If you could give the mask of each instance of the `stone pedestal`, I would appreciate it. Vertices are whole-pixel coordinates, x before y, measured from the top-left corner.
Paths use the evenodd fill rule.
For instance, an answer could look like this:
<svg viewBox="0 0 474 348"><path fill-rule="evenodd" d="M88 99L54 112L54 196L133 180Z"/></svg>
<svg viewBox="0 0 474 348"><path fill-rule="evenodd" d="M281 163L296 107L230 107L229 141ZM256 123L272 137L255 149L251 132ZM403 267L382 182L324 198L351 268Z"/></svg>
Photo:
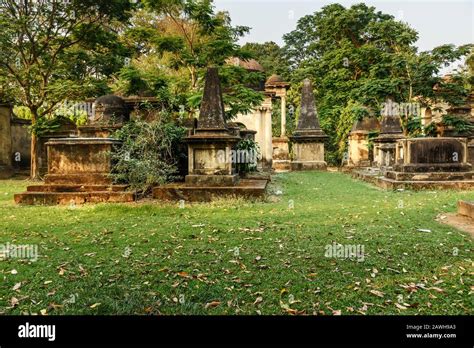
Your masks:
<svg viewBox="0 0 474 348"><path fill-rule="evenodd" d="M374 165L382 169L382 170L389 169L395 164L396 146L397 141L404 138L404 137L401 125L401 120L398 114L395 115L391 114L389 109L383 117L381 123L381 131L379 136L374 139ZM389 99L386 104L390 105L392 103Z"/></svg>
<svg viewBox="0 0 474 348"><path fill-rule="evenodd" d="M382 168L390 168L395 164L396 142L403 137L379 137L374 140L374 162L375 166Z"/></svg>
<svg viewBox="0 0 474 348"><path fill-rule="evenodd" d="M319 138L298 138L292 137L293 145L293 152L294 158L291 164L291 169L295 171L312 170L319 170L323 171L327 170L327 164L324 159L324 141L328 136L322 136Z"/></svg>
<svg viewBox="0 0 474 348"><path fill-rule="evenodd" d="M301 113L298 122L297 128L292 137L290 137L292 144L292 148L293 156L291 164L291 169L296 171L305 170L327 170L327 164L324 157L324 142L328 137L320 127L311 82L307 79L303 82L301 109Z"/></svg>
<svg viewBox="0 0 474 348"><path fill-rule="evenodd" d="M367 117L363 119L355 122L348 139L349 143L348 154L348 160L347 167L370 167L371 163L371 158L369 148L369 135L371 131L380 130L380 125L378 121L375 117Z"/></svg>
<svg viewBox="0 0 474 348"><path fill-rule="evenodd" d="M5 179L10 177L13 175L12 156L12 147L11 124L11 106L5 105L0 104L0 179Z"/></svg>
<svg viewBox="0 0 474 348"><path fill-rule="evenodd" d="M27 187L27 192L15 195L15 201L19 204L34 205L75 204L109 202L131 202L135 200L135 193L127 191L127 185L113 185L110 175L112 168L111 156L114 146L120 142L116 140L100 138L63 138L61 139L51 139L46 145L48 149L48 173L45 178L45 185L35 185Z"/></svg>
<svg viewBox="0 0 474 348"><path fill-rule="evenodd" d="M219 133L214 132L211 134L204 132L199 132L187 138L188 148L188 155L189 173L185 178L186 184L196 185L217 186L231 186L238 183L239 177L235 170L235 165L229 159L229 155L231 151L240 138L226 134L225 132Z"/></svg>
<svg viewBox="0 0 474 348"><path fill-rule="evenodd" d="M46 177L46 182L52 183L54 182L59 183L92 184L90 183L111 184L111 180L109 176L112 170L112 163L111 159L113 150L113 146L121 143L117 140L104 138L64 138L62 139L51 139L46 145L48 148L48 174Z"/></svg>
<svg viewBox="0 0 474 348"><path fill-rule="evenodd" d="M289 139L286 137L280 137L276 138L273 138L272 142L273 146L273 169L278 170L290 170L291 168L290 154L289 147Z"/></svg>

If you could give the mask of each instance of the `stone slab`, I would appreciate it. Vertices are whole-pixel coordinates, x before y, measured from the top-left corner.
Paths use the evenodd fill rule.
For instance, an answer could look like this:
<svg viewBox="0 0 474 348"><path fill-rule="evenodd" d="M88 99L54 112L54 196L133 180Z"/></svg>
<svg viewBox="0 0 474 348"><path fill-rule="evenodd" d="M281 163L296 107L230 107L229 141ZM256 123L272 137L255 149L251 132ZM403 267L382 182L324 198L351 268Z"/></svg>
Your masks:
<svg viewBox="0 0 474 348"><path fill-rule="evenodd" d="M391 179L398 181L453 181L472 180L474 173L472 172L444 172L410 173L402 172L388 171L384 174L386 178Z"/></svg>
<svg viewBox="0 0 474 348"><path fill-rule="evenodd" d="M327 163L322 161L292 161L291 164L291 170L294 171L327 171Z"/></svg>
<svg viewBox="0 0 474 348"><path fill-rule="evenodd" d="M447 189L456 190L474 190L474 180L463 180L441 181L399 181L387 178L370 172L352 171L351 176L356 179L362 180L375 185L383 189L392 190L397 190L401 189L408 190L443 190Z"/></svg>
<svg viewBox="0 0 474 348"><path fill-rule="evenodd" d="M458 214L464 216L474 219L474 201L458 201Z"/></svg>
<svg viewBox="0 0 474 348"><path fill-rule="evenodd" d="M165 201L177 201L182 200L192 202L208 202L217 198L226 197L224 198L241 197L251 199L263 198L265 194L268 181L266 180L257 180L241 179L238 185L234 186L222 186L218 187L212 186L193 186L182 183L177 183L155 187L153 190L153 198Z"/></svg>
<svg viewBox="0 0 474 348"><path fill-rule="evenodd" d="M127 185L65 185L59 185L32 185L27 187L27 192L98 192L102 191L115 192L125 192L129 186Z"/></svg>
<svg viewBox="0 0 474 348"><path fill-rule="evenodd" d="M187 185L194 186L233 186L238 184L239 179L239 175L235 174L236 175L196 175L190 174L185 177L185 181Z"/></svg>
<svg viewBox="0 0 474 348"><path fill-rule="evenodd" d="M279 171L287 171L291 170L291 161L289 160L273 160L273 164L272 165L274 170Z"/></svg>
<svg viewBox="0 0 474 348"><path fill-rule="evenodd" d="M81 174L49 174L45 176L45 184L70 185L112 185L112 180L107 174L101 173L83 173Z"/></svg>
<svg viewBox="0 0 474 348"><path fill-rule="evenodd" d="M101 191L99 192L27 192L14 195L15 203L23 205L66 205L71 204L100 203L122 203L135 201L135 193L131 192L123 192Z"/></svg>

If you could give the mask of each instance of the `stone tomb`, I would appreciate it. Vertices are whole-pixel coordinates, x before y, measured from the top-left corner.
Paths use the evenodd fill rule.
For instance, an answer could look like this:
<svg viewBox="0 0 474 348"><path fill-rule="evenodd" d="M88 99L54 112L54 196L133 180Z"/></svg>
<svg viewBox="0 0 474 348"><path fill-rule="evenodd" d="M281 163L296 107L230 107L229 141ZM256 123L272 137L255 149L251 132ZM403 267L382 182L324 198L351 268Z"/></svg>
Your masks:
<svg viewBox="0 0 474 348"><path fill-rule="evenodd" d="M265 90L275 93L275 98L280 98L281 104L281 110L280 114L281 122L281 131L279 137L273 137L272 140L273 155L272 157L273 161L272 168L279 171L287 171L291 169L289 139L286 134L286 109L287 91L291 85L285 81L278 75L274 74L265 82Z"/></svg>
<svg viewBox="0 0 474 348"><path fill-rule="evenodd" d="M306 170L327 170L327 164L324 157L324 143L328 136L324 133L320 127L313 93L311 81L307 78L303 83L301 109L297 127L295 133L290 138L293 150L293 158L291 164L291 169L295 171Z"/></svg>
<svg viewBox="0 0 474 348"><path fill-rule="evenodd" d="M396 154L395 163L392 169L386 171L382 176L368 171L357 171L353 173L353 176L372 182L383 188L400 189L470 189L474 188L472 165L467 162L467 138L411 138L399 140L396 145Z"/></svg>
<svg viewBox="0 0 474 348"><path fill-rule="evenodd" d="M39 204L73 204L108 202L130 202L135 200L135 193L127 191L127 185L114 185L110 176L112 168L112 154L115 145L120 144L117 140L104 136L110 131L110 127L118 124L95 123L94 119L91 124L85 127L89 137L73 137L51 139L46 143L48 156L48 173L45 178L45 184L28 186L27 192L15 195L15 203L32 205ZM127 111L123 109L114 111L117 117L123 116ZM99 113L97 117L101 119L103 115ZM120 123L127 119L122 117ZM96 130L97 134L93 134L92 130Z"/></svg>
<svg viewBox="0 0 474 348"><path fill-rule="evenodd" d="M203 98L201 105L199 120L197 126L185 140L188 145L188 161L189 173L185 178L185 182L166 185L156 187L153 191L154 198L165 200L209 201L218 196L233 196L256 197L262 196L265 192L267 180L255 180L241 179L236 170L236 166L230 159L230 155L236 144L241 139L238 127L229 128L224 118L224 107L221 88L217 68L209 68L207 72Z"/></svg>
<svg viewBox="0 0 474 348"><path fill-rule="evenodd" d="M397 141L404 138L402 129L400 116L397 114L392 114L390 106L394 103L389 98L384 105L388 105L384 113L381 123L380 135L374 139L374 162L375 166L383 170L389 169L395 164L396 147Z"/></svg>
<svg viewBox="0 0 474 348"><path fill-rule="evenodd" d="M349 144L347 166L348 168L361 167L371 167L371 158L369 148L369 135L371 131L376 131L380 129L380 122L374 117L366 117L361 120L355 121L348 138Z"/></svg>

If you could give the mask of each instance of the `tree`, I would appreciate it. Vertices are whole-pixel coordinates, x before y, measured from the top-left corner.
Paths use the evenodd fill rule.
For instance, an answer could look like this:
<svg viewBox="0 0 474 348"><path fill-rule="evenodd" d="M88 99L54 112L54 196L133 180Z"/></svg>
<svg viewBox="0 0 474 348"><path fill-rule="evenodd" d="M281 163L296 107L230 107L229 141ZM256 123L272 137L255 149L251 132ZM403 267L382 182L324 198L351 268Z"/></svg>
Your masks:
<svg viewBox="0 0 474 348"><path fill-rule="evenodd" d="M394 101L411 103L415 101L427 103L442 98L449 102L458 103L466 94L464 87L456 81L444 81L439 75L441 68L459 59L469 51L469 45L458 47L445 45L428 52L419 53L414 45L418 37L417 32L406 24L395 20L393 16L382 13L364 4L358 4L348 8L338 4L332 4L322 8L319 12L300 18L296 30L285 35L285 54L290 64L293 78L293 88L297 88L304 78L309 77L313 79L321 124L333 141L330 145L329 149L335 162L339 162L343 154L349 129L347 125L363 115L361 105L372 109L376 115L386 97L392 97ZM437 85L443 91L442 95L432 88ZM401 115L406 121L411 115ZM290 91L290 96L295 94Z"/></svg>
<svg viewBox="0 0 474 348"><path fill-rule="evenodd" d="M242 46L242 50L249 52L252 56L254 58L264 67L267 78L273 74L281 75L284 79L289 79L289 64L285 57L283 49L274 42L270 41L271 42L259 43L247 43Z"/></svg>
<svg viewBox="0 0 474 348"><path fill-rule="evenodd" d="M257 73L247 73L245 69L226 65L227 60L231 57L247 60L251 56L237 45L237 40L249 30L247 27L233 27L228 14L224 12L215 13L211 1L176 0L158 1L145 0L140 8L134 14L131 27L121 37L133 53L130 65L123 68L116 80L115 87L124 94L142 94L150 93L160 98L163 106L168 109L187 108L190 117L199 105L201 97L203 84L202 78L208 66L219 66L222 80L225 102L228 107L227 118L232 118L237 112L247 112L262 101L262 95L249 87L265 77Z"/></svg>
<svg viewBox="0 0 474 348"><path fill-rule="evenodd" d="M130 1L126 0L0 0L0 74L6 93L16 102L29 108L32 116L31 165L31 178L38 178L37 136L35 128L39 120L49 116L63 100L79 100L107 89L106 80L109 75L123 65L124 48L116 43L117 30L128 17L128 12L131 7Z"/></svg>

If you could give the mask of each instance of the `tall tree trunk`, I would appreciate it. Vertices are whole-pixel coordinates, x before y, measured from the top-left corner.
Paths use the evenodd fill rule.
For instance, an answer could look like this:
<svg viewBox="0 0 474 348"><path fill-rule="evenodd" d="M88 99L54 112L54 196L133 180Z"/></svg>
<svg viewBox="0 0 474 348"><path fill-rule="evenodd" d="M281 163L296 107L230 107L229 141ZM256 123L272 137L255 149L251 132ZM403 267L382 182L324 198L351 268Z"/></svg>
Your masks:
<svg viewBox="0 0 474 348"><path fill-rule="evenodd" d="M40 178L39 168L38 149L38 138L34 131L32 131L31 138L31 157L30 178L33 180L39 180ZM37 111L32 111L32 125L33 127L36 123L37 119Z"/></svg>

